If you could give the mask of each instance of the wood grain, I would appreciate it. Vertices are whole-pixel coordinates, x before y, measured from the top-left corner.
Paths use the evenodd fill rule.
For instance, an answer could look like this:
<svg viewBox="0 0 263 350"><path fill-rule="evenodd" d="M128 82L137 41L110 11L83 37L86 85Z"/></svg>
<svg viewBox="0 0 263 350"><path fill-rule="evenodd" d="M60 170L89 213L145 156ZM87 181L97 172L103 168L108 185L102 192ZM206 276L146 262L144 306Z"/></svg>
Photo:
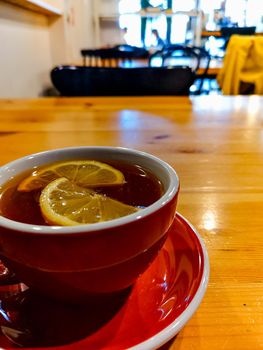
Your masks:
<svg viewBox="0 0 263 350"><path fill-rule="evenodd" d="M160 157L172 165L180 175L181 187L178 209L199 231L207 247L210 259L211 273L208 289L203 301L194 316L175 339L165 347L172 350L191 349L206 350L258 349L263 348L263 162L263 142L262 121L263 97L253 96L247 97L203 96L190 99L186 97L110 98L55 98L24 100L0 100L0 126L1 164L31 153L60 147L84 145L109 145L131 147L146 151Z"/></svg>

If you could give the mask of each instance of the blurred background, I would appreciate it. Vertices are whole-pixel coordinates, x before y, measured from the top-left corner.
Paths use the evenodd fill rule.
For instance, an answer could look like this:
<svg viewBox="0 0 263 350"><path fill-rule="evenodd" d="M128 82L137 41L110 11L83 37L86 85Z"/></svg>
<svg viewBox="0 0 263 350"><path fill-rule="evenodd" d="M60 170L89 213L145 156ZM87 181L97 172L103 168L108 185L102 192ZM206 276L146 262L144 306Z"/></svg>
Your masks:
<svg viewBox="0 0 263 350"><path fill-rule="evenodd" d="M61 64L81 64L81 49L108 47L120 44L127 44L142 47L149 49L158 47L159 43L167 44L180 43L192 45L203 45L212 55L219 56L224 43L224 39L211 34L203 36L204 31L213 31L220 30L221 26L256 26L256 31L263 31L263 1L253 0L118 0L7 0L0 2L0 39L1 43L0 70L1 79L0 88L0 97L33 97L46 95L50 85L50 70L55 66Z"/></svg>

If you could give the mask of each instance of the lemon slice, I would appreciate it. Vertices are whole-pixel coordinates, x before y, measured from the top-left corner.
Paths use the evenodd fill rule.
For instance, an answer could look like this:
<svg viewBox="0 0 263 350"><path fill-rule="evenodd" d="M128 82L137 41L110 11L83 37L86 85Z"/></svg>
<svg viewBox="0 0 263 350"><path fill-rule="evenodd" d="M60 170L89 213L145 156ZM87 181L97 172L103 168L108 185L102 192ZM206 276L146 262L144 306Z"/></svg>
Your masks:
<svg viewBox="0 0 263 350"><path fill-rule="evenodd" d="M97 193L91 189L81 187L65 178L60 178L53 181L44 188L40 196L40 208L43 216L47 222L52 225L70 226L75 225L96 223L111 220L137 212L139 209L135 207L124 204L111 198Z"/></svg>
<svg viewBox="0 0 263 350"><path fill-rule="evenodd" d="M122 184L125 183L124 175L118 170L108 164L93 160L79 160L73 161L60 162L37 170L23 180L21 182L18 187L18 191L25 192L30 192L30 191L44 188L50 182L58 178L64 177L81 186L86 187L91 187Z"/></svg>

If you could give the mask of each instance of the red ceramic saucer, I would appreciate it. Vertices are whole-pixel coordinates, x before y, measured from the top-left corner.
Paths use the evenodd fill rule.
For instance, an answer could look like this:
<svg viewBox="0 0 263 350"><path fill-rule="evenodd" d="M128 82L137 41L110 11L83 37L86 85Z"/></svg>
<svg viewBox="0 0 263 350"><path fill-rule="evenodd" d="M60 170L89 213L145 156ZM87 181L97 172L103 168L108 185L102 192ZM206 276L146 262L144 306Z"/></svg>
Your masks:
<svg viewBox="0 0 263 350"><path fill-rule="evenodd" d="M19 348L32 349L43 349L50 350L54 349L69 350L122 350L126 349L139 350L155 349L162 345L178 333L195 311L202 299L207 286L209 271L209 264L206 250L198 234L191 224L178 214L169 232L168 239L157 257L147 270L137 281L133 287L106 300L98 302L93 302L84 306L64 305L33 294L29 289L23 291L23 285L19 284L6 285L1 287L0 292L1 301L0 306L0 346L2 350Z"/></svg>

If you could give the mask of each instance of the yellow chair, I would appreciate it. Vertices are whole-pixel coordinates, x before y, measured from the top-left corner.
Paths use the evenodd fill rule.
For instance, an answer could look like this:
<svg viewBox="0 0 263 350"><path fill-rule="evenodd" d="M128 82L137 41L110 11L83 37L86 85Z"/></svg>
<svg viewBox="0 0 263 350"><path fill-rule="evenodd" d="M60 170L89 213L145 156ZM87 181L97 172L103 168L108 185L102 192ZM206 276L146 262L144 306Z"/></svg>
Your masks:
<svg viewBox="0 0 263 350"><path fill-rule="evenodd" d="M241 93L240 89L243 83L253 84L254 88L253 93L263 95L263 36L248 36L232 35L227 47L226 54L224 59L223 66L218 74L217 79L219 85L224 95L237 95Z"/></svg>

